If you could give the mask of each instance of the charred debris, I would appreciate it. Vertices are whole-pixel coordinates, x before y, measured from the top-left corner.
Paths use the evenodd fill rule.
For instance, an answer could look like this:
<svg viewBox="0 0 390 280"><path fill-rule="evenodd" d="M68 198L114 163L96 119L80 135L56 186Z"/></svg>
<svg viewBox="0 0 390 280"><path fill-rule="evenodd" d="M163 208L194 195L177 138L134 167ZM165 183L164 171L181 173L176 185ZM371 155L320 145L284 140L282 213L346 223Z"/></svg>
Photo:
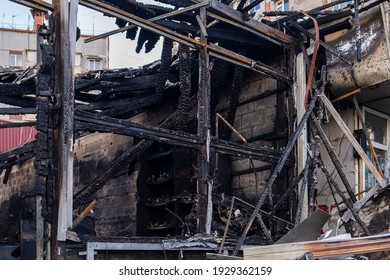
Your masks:
<svg viewBox="0 0 390 280"><path fill-rule="evenodd" d="M37 127L36 141L0 154L0 172L5 187L12 171L25 162L34 158L35 186L28 194L36 200L23 206L30 214L28 219L16 214L21 224L19 243L23 258L58 259L74 258L71 252L84 252L90 260L100 250L134 252L166 249L169 258L179 256L210 258L237 258L242 256L252 258L270 257L264 248L273 249L282 237L290 241L283 246L299 241L306 244L296 258L308 258L308 252L317 259L338 256L335 252L322 255L316 252L326 242L311 244L320 234L316 224L321 223L319 230L328 220L328 229L334 236L338 230L362 239L349 239L364 248L355 252L347 243L345 254L373 258L386 258L387 247L381 241L389 236L372 236L389 231L388 195L387 184L389 170L383 170L369 159L336 110L346 107L351 94L340 96L332 83L337 81L335 70L348 72L367 55L362 48L364 25L360 18L386 1L358 1L340 11L329 10L332 6L346 1L337 1L306 12L267 12L263 20L256 20L248 13L252 5L245 6L246 1L239 1L236 9L232 9L231 1L181 1L159 0L165 6L144 4L136 1L93 0L65 1L55 0L53 4L32 0L14 2L49 12L49 24L38 29L38 64L28 69L0 69L0 102L14 107L0 109L0 115L36 114L36 121L1 124L0 129L27 125ZM137 40L136 52L153 50L159 40L163 40L161 60L136 69L125 69L92 71L73 77L71 56L76 39L76 20L68 15L77 10L77 3L115 18L118 29L102 36L123 32L128 40ZM91 212L99 202L98 194L111 179L137 174L136 232L129 236L100 236L94 229L95 222ZM92 170L88 180L75 188L73 183L74 141L96 132L133 137L133 143L115 157L105 159L106 167L96 172ZM330 118L334 119L375 178L376 184L363 198L357 194L343 170L343 161L335 151L322 125ZM270 117L276 126L273 130L246 136L235 126L239 108L253 102L260 102L275 96L275 112ZM317 202L319 176L323 176L336 208L332 216L319 216ZM250 197L241 197L232 187L232 177L253 174L256 193ZM350 36L353 58L324 38L340 30L357 30ZM243 89L252 79L259 79L259 85L251 96L242 96ZM235 170L230 166L235 159L248 159L247 169ZM33 245L27 247L26 231L35 234ZM7 243L5 222L2 217L2 242ZM368 248L361 245L371 236ZM155 192L147 190L151 185L160 190ZM2 214L9 215L2 201ZM173 190L165 186L174 183ZM285 237L294 231L295 237ZM269 81L276 86L267 88ZM314 231L315 239L308 233ZM86 40L98 39L100 35ZM70 38L69 44L62 43ZM147 115L151 118L138 118Z"/></svg>

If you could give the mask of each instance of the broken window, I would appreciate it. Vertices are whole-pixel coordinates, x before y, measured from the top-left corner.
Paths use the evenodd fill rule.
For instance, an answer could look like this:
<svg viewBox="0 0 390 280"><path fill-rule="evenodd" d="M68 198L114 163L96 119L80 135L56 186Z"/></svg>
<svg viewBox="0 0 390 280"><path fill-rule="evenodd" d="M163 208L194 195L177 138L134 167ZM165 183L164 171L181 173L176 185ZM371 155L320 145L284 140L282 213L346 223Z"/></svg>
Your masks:
<svg viewBox="0 0 390 280"><path fill-rule="evenodd" d="M10 58L10 67L21 67L22 65L22 52L19 52L11 51L9 56Z"/></svg>
<svg viewBox="0 0 390 280"><path fill-rule="evenodd" d="M387 153L387 147L389 136L389 124L390 116L383 114L368 108L364 108L364 113L365 121L367 128L368 134L371 140L379 162L380 168L384 171L386 155ZM372 187L376 182L375 178L368 169L366 165L364 165L364 188L366 189ZM367 153L368 157L373 160L373 157L369 150Z"/></svg>

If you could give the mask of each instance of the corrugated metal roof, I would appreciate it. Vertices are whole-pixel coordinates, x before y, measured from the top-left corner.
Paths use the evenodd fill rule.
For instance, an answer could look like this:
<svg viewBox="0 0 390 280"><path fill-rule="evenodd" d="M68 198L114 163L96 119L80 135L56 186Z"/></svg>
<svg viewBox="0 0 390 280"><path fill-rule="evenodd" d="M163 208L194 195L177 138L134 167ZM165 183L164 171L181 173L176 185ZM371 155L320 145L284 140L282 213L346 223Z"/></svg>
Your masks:
<svg viewBox="0 0 390 280"><path fill-rule="evenodd" d="M0 152L14 148L22 145L35 139L36 131L35 127L18 127L14 128L0 128ZM1 124L11 123L3 120L0 120L0 124Z"/></svg>

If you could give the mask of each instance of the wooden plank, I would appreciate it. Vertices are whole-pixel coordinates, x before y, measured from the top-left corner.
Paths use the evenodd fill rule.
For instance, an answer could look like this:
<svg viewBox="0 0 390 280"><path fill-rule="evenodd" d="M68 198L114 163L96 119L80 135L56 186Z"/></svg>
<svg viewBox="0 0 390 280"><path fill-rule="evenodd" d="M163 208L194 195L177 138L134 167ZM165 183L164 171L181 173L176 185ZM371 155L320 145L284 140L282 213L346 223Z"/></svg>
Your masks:
<svg viewBox="0 0 390 280"><path fill-rule="evenodd" d="M382 188L384 188L387 186L387 182L384 180L375 167L364 151L351 132L348 127L343 120L332 104L329 100L325 95L320 95L320 97L325 106L335 120L355 149L366 164L368 168L373 175L376 179Z"/></svg>
<svg viewBox="0 0 390 280"><path fill-rule="evenodd" d="M311 252L316 259L359 254L363 254L386 251L390 250L390 234L384 234L382 235L370 236L345 240L339 240L335 239L329 240L306 242L301 242L284 244L267 246L262 246L248 247L244 248L244 260L293 260L301 257L306 253Z"/></svg>

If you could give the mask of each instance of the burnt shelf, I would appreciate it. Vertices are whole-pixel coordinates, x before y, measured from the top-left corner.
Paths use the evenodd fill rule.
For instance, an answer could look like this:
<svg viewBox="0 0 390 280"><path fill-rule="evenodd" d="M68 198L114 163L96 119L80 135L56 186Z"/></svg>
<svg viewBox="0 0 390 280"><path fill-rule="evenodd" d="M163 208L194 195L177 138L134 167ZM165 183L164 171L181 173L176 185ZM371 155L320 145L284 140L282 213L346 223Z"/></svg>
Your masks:
<svg viewBox="0 0 390 280"><path fill-rule="evenodd" d="M172 175L169 176L164 179L160 180L153 180L150 178L147 179L146 183L150 185L161 185L170 181L174 179L174 176Z"/></svg>
<svg viewBox="0 0 390 280"><path fill-rule="evenodd" d="M145 159L150 161L151 160L163 159L164 158L167 156L171 155L173 151L172 149L168 150L163 152L152 154L146 156Z"/></svg>

